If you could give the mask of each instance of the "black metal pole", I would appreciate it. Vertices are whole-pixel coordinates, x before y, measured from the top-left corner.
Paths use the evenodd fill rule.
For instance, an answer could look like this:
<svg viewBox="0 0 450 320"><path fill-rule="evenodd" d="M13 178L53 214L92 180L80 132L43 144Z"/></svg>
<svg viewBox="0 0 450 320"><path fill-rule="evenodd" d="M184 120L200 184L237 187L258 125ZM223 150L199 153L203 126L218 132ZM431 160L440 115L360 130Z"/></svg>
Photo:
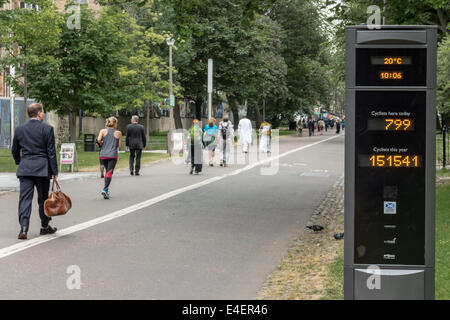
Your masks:
<svg viewBox="0 0 450 320"><path fill-rule="evenodd" d="M446 126L443 126L442 130L443 134L443 169L447 168L446 167L446 128L447 130Z"/></svg>
<svg viewBox="0 0 450 320"><path fill-rule="evenodd" d="M83 110L79 110L79 128L78 137L80 138L82 135L82 126L83 114Z"/></svg>

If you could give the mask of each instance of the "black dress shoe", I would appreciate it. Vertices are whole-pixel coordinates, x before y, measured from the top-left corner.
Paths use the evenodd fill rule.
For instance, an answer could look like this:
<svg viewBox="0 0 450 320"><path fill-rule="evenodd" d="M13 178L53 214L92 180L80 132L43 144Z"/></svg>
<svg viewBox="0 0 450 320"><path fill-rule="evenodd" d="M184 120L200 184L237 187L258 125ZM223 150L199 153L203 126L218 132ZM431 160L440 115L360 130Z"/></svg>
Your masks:
<svg viewBox="0 0 450 320"><path fill-rule="evenodd" d="M26 240L27 238L27 232L25 232L21 230L18 236L18 239L22 240Z"/></svg>
<svg viewBox="0 0 450 320"><path fill-rule="evenodd" d="M137 172L136 171L135 176L140 176L140 173Z"/></svg>
<svg viewBox="0 0 450 320"><path fill-rule="evenodd" d="M41 228L40 231L40 235L54 234L57 230L57 229L58 228L49 226L46 228Z"/></svg>
<svg viewBox="0 0 450 320"><path fill-rule="evenodd" d="M132 171L130 171L130 175L133 176L134 174L134 172Z"/></svg>

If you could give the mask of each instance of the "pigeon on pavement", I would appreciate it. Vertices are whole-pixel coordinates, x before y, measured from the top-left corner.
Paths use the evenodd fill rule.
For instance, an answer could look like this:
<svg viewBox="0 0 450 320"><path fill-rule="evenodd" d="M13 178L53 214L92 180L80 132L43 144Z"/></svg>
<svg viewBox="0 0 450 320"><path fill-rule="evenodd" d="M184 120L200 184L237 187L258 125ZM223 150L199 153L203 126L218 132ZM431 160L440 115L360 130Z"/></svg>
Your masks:
<svg viewBox="0 0 450 320"><path fill-rule="evenodd" d="M340 233L335 233L334 236L335 239L338 240L343 239L344 237L344 233L342 232L338 232Z"/></svg>
<svg viewBox="0 0 450 320"><path fill-rule="evenodd" d="M325 228L319 225L311 225L313 226L308 226L306 227L314 231L315 232L316 232L320 231L324 229Z"/></svg>

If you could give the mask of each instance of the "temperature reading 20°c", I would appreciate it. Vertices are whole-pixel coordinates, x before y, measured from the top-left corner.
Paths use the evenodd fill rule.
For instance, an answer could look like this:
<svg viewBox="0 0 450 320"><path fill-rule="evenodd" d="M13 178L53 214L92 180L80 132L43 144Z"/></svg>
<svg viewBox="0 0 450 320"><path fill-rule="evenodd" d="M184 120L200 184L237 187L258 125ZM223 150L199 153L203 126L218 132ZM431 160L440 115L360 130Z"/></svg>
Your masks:
<svg viewBox="0 0 450 320"><path fill-rule="evenodd" d="M399 65L403 63L403 58L401 57L385 57L384 60L384 64L386 65L399 64Z"/></svg>

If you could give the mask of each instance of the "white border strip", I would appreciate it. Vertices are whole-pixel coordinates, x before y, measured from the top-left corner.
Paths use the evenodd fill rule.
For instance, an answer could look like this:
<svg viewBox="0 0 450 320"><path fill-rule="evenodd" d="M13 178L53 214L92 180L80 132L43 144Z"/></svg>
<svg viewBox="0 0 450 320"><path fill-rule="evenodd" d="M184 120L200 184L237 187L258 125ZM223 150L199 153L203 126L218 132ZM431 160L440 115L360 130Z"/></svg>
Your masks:
<svg viewBox="0 0 450 320"><path fill-rule="evenodd" d="M181 194L201 187L226 178L230 176L233 176L252 169L260 165L273 161L291 154L338 137L337 135L326 139L288 151L280 155L263 160L234 171L230 173L215 177L184 187L172 191L137 204L111 213L98 218L63 229L52 235L40 236L36 238L22 242L0 249L0 259L44 243L97 225L103 223L113 220L163 201Z"/></svg>

